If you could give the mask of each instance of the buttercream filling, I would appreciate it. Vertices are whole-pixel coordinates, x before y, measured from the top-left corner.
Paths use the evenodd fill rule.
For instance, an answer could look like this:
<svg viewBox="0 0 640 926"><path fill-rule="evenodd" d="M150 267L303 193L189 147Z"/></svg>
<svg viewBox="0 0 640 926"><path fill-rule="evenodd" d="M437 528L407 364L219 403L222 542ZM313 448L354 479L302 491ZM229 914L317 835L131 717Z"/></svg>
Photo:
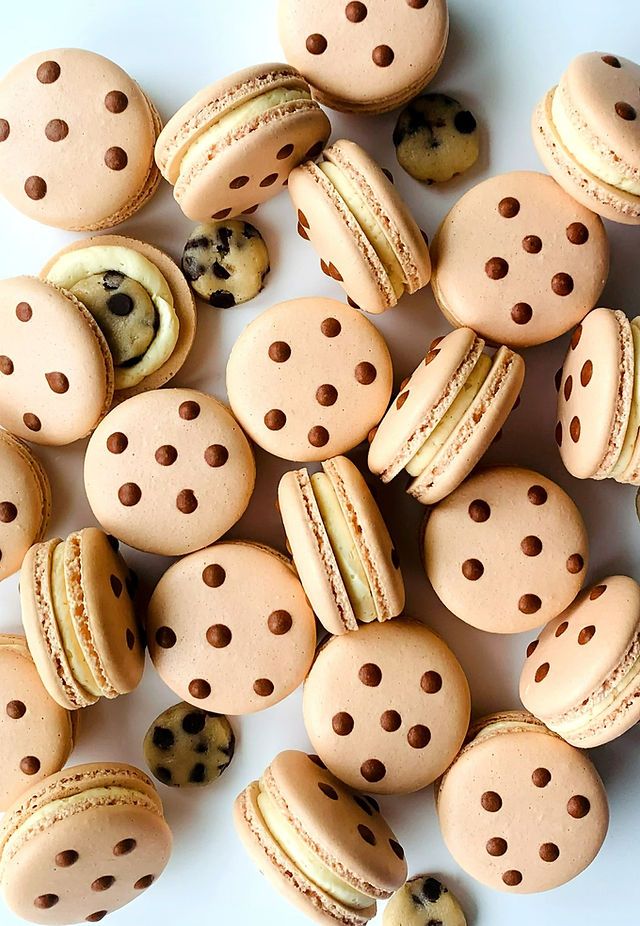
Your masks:
<svg viewBox="0 0 640 926"><path fill-rule="evenodd" d="M611 474L614 478L623 474L626 469L631 462L640 433L640 319L636 318L631 323L631 329L633 338L634 356L634 377L632 398L629 419L621 452Z"/></svg>
<svg viewBox="0 0 640 926"><path fill-rule="evenodd" d="M525 720L497 720L489 723L478 731L470 742L475 743L485 740L496 734L519 730L533 730L539 732L545 729L540 724Z"/></svg>

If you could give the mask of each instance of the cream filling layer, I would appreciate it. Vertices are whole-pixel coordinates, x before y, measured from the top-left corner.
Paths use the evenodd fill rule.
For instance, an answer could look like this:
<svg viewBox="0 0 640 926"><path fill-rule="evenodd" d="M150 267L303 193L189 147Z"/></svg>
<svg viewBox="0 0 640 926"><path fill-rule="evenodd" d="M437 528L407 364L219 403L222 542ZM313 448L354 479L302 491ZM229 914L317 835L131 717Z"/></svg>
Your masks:
<svg viewBox="0 0 640 926"><path fill-rule="evenodd" d="M621 452L611 474L614 478L623 474L630 463L634 453L640 430L640 316L631 322L631 329L633 338L634 358L634 378L632 399L629 419Z"/></svg>
<svg viewBox="0 0 640 926"><path fill-rule="evenodd" d="M271 798L261 787L257 799L259 809L265 824L271 835L292 862L317 886L338 902L355 910L365 909L371 906L373 900L350 885L330 870L302 839Z"/></svg>
<svg viewBox="0 0 640 926"><path fill-rule="evenodd" d="M179 336L179 320L174 307L173 295L165 278L157 266L136 250L122 246L103 246L98 245L65 252L48 271L47 280L69 291L79 282L91 276L111 270L117 271L138 282L148 293L155 307L158 317L158 328L154 338L144 355L132 366L115 368L115 390L132 388L161 367L173 353Z"/></svg>
<svg viewBox="0 0 640 926"><path fill-rule="evenodd" d="M317 166L324 173L335 188L356 220L378 256L388 276L397 298L401 296L405 289L405 280L404 273L383 227L372 210L351 182L340 170L336 165L330 162L324 161Z"/></svg>
<svg viewBox="0 0 640 926"><path fill-rule="evenodd" d="M347 521L330 479L326 474L320 472L311 475L311 485L321 516L356 618L359 622L368 623L378 619L374 600L364 567Z"/></svg>
<svg viewBox="0 0 640 926"><path fill-rule="evenodd" d="M537 724L523 720L510 720L492 722L488 724L479 731L478 731L471 742L475 743L486 740L495 734L518 730L528 730L543 731L544 728Z"/></svg>
<svg viewBox="0 0 640 926"><path fill-rule="evenodd" d="M425 471L442 449L452 434L460 424L463 418L480 391L490 372L493 361L488 355L482 353L470 375L442 419L431 433L423 445L405 467L410 476L416 477Z"/></svg>

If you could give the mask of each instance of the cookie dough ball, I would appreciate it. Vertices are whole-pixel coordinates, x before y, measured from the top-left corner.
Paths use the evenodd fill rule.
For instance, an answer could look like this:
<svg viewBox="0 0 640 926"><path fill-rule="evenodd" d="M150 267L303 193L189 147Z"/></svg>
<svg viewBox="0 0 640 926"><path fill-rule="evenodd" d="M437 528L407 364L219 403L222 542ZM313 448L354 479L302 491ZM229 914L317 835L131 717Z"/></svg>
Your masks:
<svg viewBox="0 0 640 926"><path fill-rule="evenodd" d="M395 894L387 905L383 918L383 926L446 926L466 926L466 919L455 896L448 891L447 887L433 877L423 875L411 879Z"/></svg>
<svg viewBox="0 0 640 926"><path fill-rule="evenodd" d="M447 181L470 168L476 162L479 152L479 140L476 120L473 115L456 100L443 94L428 94L412 100L400 114L394 132L393 138L399 163L415 179L431 184Z"/></svg>
<svg viewBox="0 0 640 926"><path fill-rule="evenodd" d="M118 271L110 270L84 278L70 290L90 311L106 338L115 366L121 366L133 363L145 354L156 334L156 310L148 292L141 284Z"/></svg>
<svg viewBox="0 0 640 926"><path fill-rule="evenodd" d="M205 786L219 778L229 765L234 755L235 736L226 716L199 709L182 701L169 708L159 715L149 729L144 739L144 753L147 764L154 776L165 785L176 787Z"/></svg>
<svg viewBox="0 0 640 926"><path fill-rule="evenodd" d="M268 250L260 232L250 223L237 219L197 226L188 240L183 253L182 266L184 273L197 295L214 307L223 309L230 308L250 300L261 291L265 277L270 268Z"/></svg>

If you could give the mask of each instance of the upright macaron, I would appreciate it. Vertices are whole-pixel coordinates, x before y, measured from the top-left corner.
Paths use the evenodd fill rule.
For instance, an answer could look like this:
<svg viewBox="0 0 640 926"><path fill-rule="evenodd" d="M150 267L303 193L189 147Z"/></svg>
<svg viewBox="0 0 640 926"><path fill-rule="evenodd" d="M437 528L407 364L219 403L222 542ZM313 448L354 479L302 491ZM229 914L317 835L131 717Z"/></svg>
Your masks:
<svg viewBox="0 0 640 926"><path fill-rule="evenodd" d="M518 400L524 379L525 363L521 356L503 345L492 356L484 352L485 342L470 329L460 328L443 337L436 338L412 375L403 381L399 394L372 435L368 459L369 468L387 484L404 469L412 476L406 491L423 504L434 504L453 491L474 468L496 437Z"/></svg>
<svg viewBox="0 0 640 926"><path fill-rule="evenodd" d="M156 191L160 178L152 155L161 124L157 110L135 81L118 65L96 53L79 49L56 49L33 54L14 67L0 82L0 193L23 214L45 224L76 231L99 230L117 225L138 211Z"/></svg>
<svg viewBox="0 0 640 926"><path fill-rule="evenodd" d="M155 156L160 172L174 188L174 197L187 217L200 223L253 212L263 202L277 194L286 182L291 169L304 159L316 157L328 139L331 129L327 117L311 96L309 85L296 69L284 64L272 63L253 66L232 74L201 90L171 118L158 138Z"/></svg>
<svg viewBox="0 0 640 926"><path fill-rule="evenodd" d="M6 431L0 430L0 580L16 572L29 548L44 536L51 512L51 490L48 477L41 463L23 442L14 437ZM0 370L3 361L0 357Z"/></svg>
<svg viewBox="0 0 640 926"><path fill-rule="evenodd" d="M237 833L251 859L274 887L291 903L316 923L364 926L376 914L377 900L387 898L404 883L407 873L404 851L372 798L347 788L331 774L317 757L294 751L285 751L275 758L259 781L253 781L235 801L234 818Z"/></svg>
<svg viewBox="0 0 640 926"><path fill-rule="evenodd" d="M640 65L628 59L608 53L590 52L579 55L571 61L557 85L550 90L534 110L532 124L534 142L544 165L561 186L574 198L603 217L626 224L640 224Z"/></svg>
<svg viewBox="0 0 640 926"><path fill-rule="evenodd" d="M390 179L364 149L353 142L341 139L324 150L320 162L306 161L294 170L289 179L289 194L296 209L300 236L310 241L320 257L321 270L341 285L352 303L370 313L380 313L396 304L404 292L414 293L430 281L431 263L426 239Z"/></svg>

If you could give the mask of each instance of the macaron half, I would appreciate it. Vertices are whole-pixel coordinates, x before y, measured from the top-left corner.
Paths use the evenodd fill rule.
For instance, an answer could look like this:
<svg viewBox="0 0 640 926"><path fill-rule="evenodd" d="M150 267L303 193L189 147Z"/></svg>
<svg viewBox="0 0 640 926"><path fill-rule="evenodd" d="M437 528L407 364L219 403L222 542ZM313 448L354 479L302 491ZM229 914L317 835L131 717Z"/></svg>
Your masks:
<svg viewBox="0 0 640 926"><path fill-rule="evenodd" d="M48 477L41 463L31 452L26 444L14 437L6 431L0 430L0 580L16 572L29 548L44 537L51 513L51 490Z"/></svg>
<svg viewBox="0 0 640 926"><path fill-rule="evenodd" d="M296 568L317 617L330 633L339 634L358 629L359 622L383 621L398 616L404 607L405 595L398 555L377 505L357 467L347 457L336 457L322 463L322 471L310 475L306 469L289 472L282 477L278 489L279 509Z"/></svg>

